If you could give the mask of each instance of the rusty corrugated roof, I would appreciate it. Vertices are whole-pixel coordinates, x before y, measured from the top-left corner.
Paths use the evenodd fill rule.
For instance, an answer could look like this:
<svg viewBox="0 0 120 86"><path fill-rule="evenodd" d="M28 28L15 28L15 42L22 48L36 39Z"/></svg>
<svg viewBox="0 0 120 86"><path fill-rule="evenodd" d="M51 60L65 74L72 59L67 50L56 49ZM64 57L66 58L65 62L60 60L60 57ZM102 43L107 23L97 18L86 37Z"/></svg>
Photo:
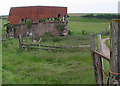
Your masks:
<svg viewBox="0 0 120 86"><path fill-rule="evenodd" d="M54 18L58 16L59 13L61 16L62 17L67 14L67 7L61 7L47 6L30 6L28 7L12 7L10 10L9 17L8 15L8 20L10 23L11 24L20 24L21 19L23 18L26 19L24 18L28 18L32 19L34 23L38 23L40 19L45 18Z"/></svg>

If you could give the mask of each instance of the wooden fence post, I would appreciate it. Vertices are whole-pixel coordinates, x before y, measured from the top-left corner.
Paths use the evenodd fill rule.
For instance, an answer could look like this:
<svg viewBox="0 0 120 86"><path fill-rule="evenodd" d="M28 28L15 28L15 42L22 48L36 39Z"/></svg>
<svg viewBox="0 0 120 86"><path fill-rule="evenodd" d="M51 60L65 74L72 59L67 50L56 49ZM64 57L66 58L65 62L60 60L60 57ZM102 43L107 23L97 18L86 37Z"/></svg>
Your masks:
<svg viewBox="0 0 120 86"><path fill-rule="evenodd" d="M104 81L105 81L104 78L104 73L105 72L101 71L104 70L104 66L103 59L104 58L100 57L98 59L98 72L99 70L98 76L99 84L105 84ZM102 39L100 34L98 35L97 35L98 49L99 52L102 53L103 53L102 50L102 42L101 44ZM102 68L102 70L100 69Z"/></svg>
<svg viewBox="0 0 120 86"><path fill-rule="evenodd" d="M94 51L96 50L95 42L94 38L94 34L92 32L90 35L90 39L91 51L92 61L93 65L94 77L96 83L98 83L98 82L97 69L95 63L95 56L93 52Z"/></svg>
<svg viewBox="0 0 120 86"><path fill-rule="evenodd" d="M2 54L2 19L0 19L0 86L2 86L2 57L3 59Z"/></svg>
<svg viewBox="0 0 120 86"><path fill-rule="evenodd" d="M117 86L119 86L120 84L120 77L117 76L118 73L120 73L120 21L119 20L116 20L112 21L112 38L111 39L112 43L111 41L112 45L110 56L110 70L111 74L113 77L112 81L111 79L111 84L117 84ZM115 74L116 72L116 77L114 74L113 76L113 72Z"/></svg>
<svg viewBox="0 0 120 86"><path fill-rule="evenodd" d="M23 40L21 35L19 35L19 48L23 48L22 47Z"/></svg>

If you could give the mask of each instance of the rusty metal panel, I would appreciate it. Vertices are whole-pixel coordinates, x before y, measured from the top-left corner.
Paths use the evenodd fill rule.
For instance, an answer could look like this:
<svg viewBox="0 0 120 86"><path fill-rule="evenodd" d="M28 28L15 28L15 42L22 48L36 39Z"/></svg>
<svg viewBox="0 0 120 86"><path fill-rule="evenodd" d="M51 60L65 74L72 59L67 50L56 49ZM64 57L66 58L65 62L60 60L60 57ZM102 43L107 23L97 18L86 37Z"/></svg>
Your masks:
<svg viewBox="0 0 120 86"><path fill-rule="evenodd" d="M35 22L33 23L38 23L39 20L43 18L53 18L57 17L58 14L61 14L61 18L65 15L67 15L67 7L59 7L45 6L32 6L30 7L12 7L10 10L9 16L8 17L8 21L12 24L20 24L20 20L23 18L29 18L33 20Z"/></svg>

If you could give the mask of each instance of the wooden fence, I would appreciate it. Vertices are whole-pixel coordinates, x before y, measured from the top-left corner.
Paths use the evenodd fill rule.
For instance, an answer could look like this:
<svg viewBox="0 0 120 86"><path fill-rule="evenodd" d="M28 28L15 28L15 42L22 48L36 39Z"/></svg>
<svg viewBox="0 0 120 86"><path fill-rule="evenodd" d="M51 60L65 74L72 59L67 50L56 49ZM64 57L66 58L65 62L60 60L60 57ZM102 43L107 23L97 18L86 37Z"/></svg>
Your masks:
<svg viewBox="0 0 120 86"><path fill-rule="evenodd" d="M93 66L94 74L95 82L98 84L105 84L104 74L105 70L104 72L104 66L103 59L108 60L106 61L110 62L110 59L103 55L102 52L102 46L101 39L101 35L96 36L98 37L98 41L97 39L98 43L98 51L97 51L94 38L94 34L90 34L91 40L91 50L92 58Z"/></svg>
<svg viewBox="0 0 120 86"><path fill-rule="evenodd" d="M72 46L55 46L47 45L37 44L27 43L23 43L23 39L20 35L19 37L19 48L24 48L37 49L51 50L57 50L66 49L73 48L86 49L90 49L90 45L86 45Z"/></svg>
<svg viewBox="0 0 120 86"><path fill-rule="evenodd" d="M94 34L90 34L91 42L91 52L93 65L94 77L96 84L99 84L100 86L104 86L104 84L107 84L107 86L112 86L110 85L117 84L114 86L120 86L120 20L114 20L111 22L110 37L110 46L111 44L110 53L110 58L107 57L102 54L101 39L101 35L98 35L97 39L98 38L97 42L98 40L98 49L96 49L95 41L94 38ZM104 59L109 62L110 66L109 73L106 73L104 70L104 66L103 59ZM104 74L108 76L108 79L106 83L105 82Z"/></svg>

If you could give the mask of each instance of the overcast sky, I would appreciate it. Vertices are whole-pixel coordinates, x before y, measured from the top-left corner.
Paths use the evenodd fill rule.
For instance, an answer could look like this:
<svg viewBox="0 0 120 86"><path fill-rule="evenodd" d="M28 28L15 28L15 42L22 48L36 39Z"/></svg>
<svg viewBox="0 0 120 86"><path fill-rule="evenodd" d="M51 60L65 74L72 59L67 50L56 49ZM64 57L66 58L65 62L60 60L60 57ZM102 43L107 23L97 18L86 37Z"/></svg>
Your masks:
<svg viewBox="0 0 120 86"><path fill-rule="evenodd" d="M0 4L0 15L8 15L9 13L10 7L28 6L40 6L38 5L47 6L64 6L68 7L68 13L117 13L118 11L118 4L119 0L2 0Z"/></svg>

